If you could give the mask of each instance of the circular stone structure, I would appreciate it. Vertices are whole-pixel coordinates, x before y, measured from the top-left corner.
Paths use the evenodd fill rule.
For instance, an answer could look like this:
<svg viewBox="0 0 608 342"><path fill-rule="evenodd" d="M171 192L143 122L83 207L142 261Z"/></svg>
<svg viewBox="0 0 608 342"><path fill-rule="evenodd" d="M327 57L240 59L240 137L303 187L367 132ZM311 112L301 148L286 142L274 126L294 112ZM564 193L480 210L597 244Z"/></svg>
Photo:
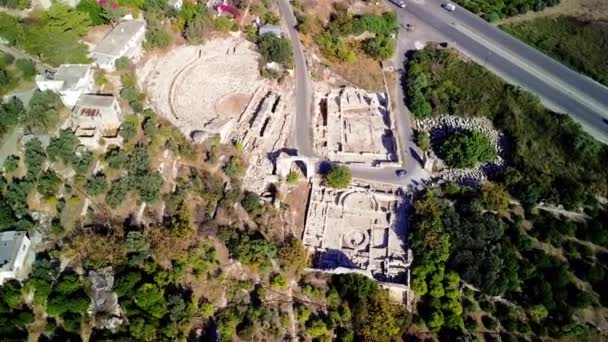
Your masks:
<svg viewBox="0 0 608 342"><path fill-rule="evenodd" d="M203 130L210 122L238 117L246 107L254 92L263 82L259 75L258 66L259 55L252 43L240 38L231 37L214 39L201 46L183 46L172 50L164 55L152 57L137 70L138 76L156 111L177 126L187 135L196 130Z"/></svg>
<svg viewBox="0 0 608 342"><path fill-rule="evenodd" d="M368 234L362 231L356 230L352 230L343 235L343 246L347 248L356 249L354 250L364 249L369 243L369 238Z"/></svg>

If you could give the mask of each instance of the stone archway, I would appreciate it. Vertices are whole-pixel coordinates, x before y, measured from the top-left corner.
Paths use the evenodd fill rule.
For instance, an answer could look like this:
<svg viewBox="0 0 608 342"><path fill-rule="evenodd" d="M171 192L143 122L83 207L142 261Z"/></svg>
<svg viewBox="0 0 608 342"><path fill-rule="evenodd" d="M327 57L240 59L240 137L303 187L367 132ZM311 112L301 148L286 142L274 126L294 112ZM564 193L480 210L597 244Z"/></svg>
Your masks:
<svg viewBox="0 0 608 342"><path fill-rule="evenodd" d="M305 168L305 177L309 182L315 174L316 166L315 168L317 159L308 157L296 156L289 156L285 154L281 154L276 161L276 174L282 178L286 178L290 171L293 163L300 162L304 164Z"/></svg>

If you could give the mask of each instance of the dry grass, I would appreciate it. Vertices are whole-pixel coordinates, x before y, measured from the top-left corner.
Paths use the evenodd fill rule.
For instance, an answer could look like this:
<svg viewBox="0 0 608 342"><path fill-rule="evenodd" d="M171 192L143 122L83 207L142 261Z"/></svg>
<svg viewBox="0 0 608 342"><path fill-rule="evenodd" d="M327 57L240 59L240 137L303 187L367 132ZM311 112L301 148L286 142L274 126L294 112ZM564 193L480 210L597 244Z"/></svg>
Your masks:
<svg viewBox="0 0 608 342"><path fill-rule="evenodd" d="M357 60L354 64L340 63L333 63L329 64L329 69L337 74L350 83L358 87L371 91L384 91L384 85L382 75L383 71L379 62L361 53L357 54Z"/></svg>
<svg viewBox="0 0 608 342"><path fill-rule="evenodd" d="M546 8L545 10L538 12L528 12L528 13L504 19L498 22L498 24L504 24L521 22L543 17L552 16L572 16L585 21L608 20L608 1L604 0L561 0L561 3L557 6Z"/></svg>

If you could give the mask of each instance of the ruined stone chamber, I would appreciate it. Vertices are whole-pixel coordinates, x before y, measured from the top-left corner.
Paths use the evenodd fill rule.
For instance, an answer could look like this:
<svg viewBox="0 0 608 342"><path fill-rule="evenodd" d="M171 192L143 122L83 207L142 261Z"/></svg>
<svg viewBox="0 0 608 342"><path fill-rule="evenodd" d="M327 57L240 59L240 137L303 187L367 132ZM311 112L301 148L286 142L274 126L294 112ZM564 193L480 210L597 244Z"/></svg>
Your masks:
<svg viewBox="0 0 608 342"><path fill-rule="evenodd" d="M369 93L364 90L348 87L337 89L327 89L320 87L316 93L315 111L313 116L314 138L314 146L316 153L320 156L336 162L376 165L386 165L395 166L398 161L398 149L394 133L394 126L390 111L386 94L380 93Z"/></svg>
<svg viewBox="0 0 608 342"><path fill-rule="evenodd" d="M404 198L396 189L388 187L375 187L356 185L344 190L336 190L313 184L303 239L304 243L315 256L316 267L323 269L334 269L340 267L363 270L380 281L409 285L409 267L411 263L411 254L406 245Z"/></svg>

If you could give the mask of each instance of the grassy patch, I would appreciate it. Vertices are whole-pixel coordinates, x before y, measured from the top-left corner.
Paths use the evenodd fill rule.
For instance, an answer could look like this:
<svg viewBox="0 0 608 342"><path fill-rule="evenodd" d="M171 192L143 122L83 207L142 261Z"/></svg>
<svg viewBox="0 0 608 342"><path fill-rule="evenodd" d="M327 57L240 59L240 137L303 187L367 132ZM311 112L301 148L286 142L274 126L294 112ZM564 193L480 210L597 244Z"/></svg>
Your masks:
<svg viewBox="0 0 608 342"><path fill-rule="evenodd" d="M558 17L554 18L541 18L529 21L500 26L502 29L582 73L586 74L604 85L608 85L608 23L602 22L588 22L579 20L573 17Z"/></svg>

